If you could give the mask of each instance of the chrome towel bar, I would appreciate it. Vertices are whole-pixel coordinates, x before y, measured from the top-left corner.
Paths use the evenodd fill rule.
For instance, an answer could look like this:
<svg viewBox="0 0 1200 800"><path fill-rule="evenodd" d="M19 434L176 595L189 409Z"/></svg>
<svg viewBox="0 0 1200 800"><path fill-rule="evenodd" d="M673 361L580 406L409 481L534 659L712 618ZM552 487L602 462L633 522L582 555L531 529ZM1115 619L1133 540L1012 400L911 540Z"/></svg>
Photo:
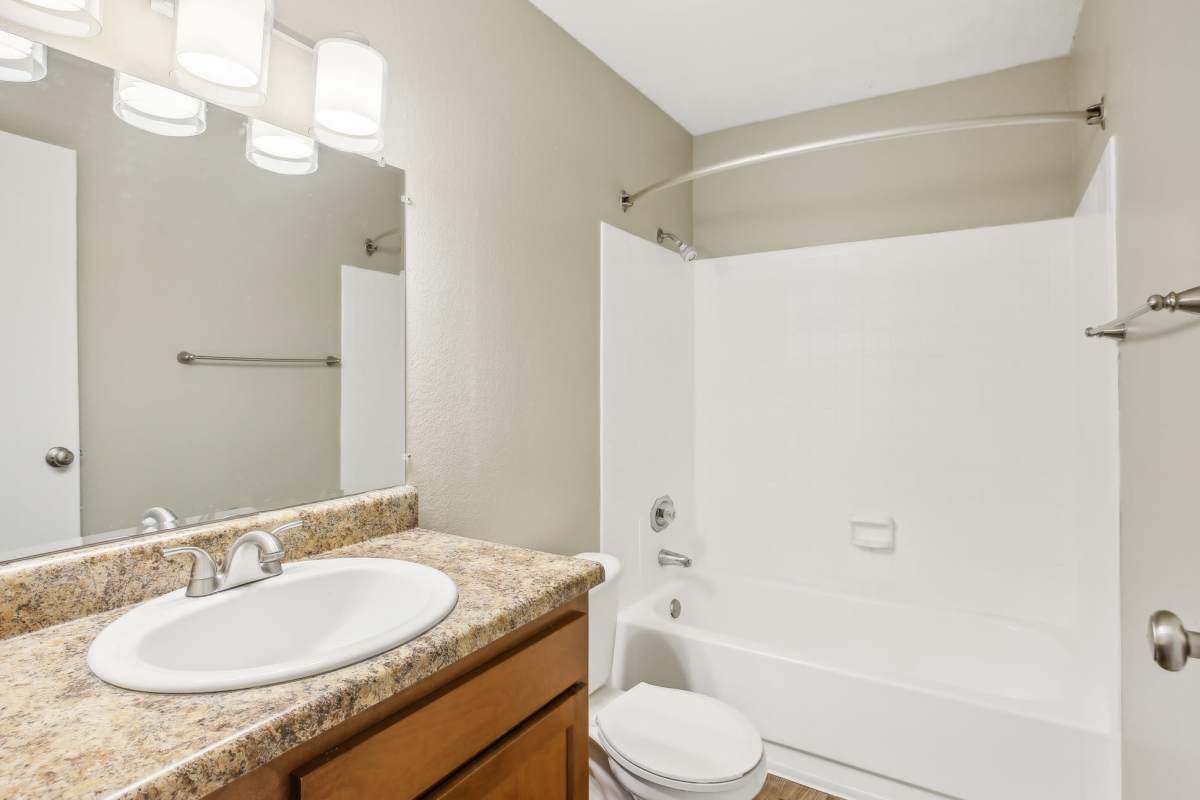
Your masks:
<svg viewBox="0 0 1200 800"><path fill-rule="evenodd" d="M1085 336L1124 339L1127 333L1127 323L1147 313L1165 309L1172 312L1183 311L1200 315L1200 286L1180 292L1170 292L1165 296L1157 294L1151 295L1144 304L1131 312L1098 326L1085 328Z"/></svg>
<svg viewBox="0 0 1200 800"><path fill-rule="evenodd" d="M315 358L283 358L261 357L225 356L199 355L186 351L182 351L177 354L177 360L180 364L191 365L201 361L235 363L288 364L322 364L329 367L341 366L342 362L341 358L332 355Z"/></svg>

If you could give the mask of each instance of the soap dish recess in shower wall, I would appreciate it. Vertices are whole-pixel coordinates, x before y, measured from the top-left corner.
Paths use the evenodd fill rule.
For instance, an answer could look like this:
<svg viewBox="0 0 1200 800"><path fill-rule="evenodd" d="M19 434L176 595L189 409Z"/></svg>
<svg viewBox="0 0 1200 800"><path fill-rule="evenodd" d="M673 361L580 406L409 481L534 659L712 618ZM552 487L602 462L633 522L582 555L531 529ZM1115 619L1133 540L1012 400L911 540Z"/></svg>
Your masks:
<svg viewBox="0 0 1200 800"><path fill-rule="evenodd" d="M877 551L891 551L895 549L895 532L896 528L894 519L886 514L868 513L856 513L851 515L849 519L852 543L860 548Z"/></svg>

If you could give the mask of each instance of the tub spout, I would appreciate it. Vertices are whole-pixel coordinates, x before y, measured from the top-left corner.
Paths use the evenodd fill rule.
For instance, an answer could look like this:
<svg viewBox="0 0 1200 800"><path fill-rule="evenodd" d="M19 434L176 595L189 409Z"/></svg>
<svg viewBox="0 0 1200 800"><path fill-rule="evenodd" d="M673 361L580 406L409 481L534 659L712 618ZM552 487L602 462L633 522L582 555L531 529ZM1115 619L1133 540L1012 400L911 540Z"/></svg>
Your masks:
<svg viewBox="0 0 1200 800"><path fill-rule="evenodd" d="M658 554L658 562L660 566L677 566L686 568L692 566L692 559L688 556L665 549L661 549Z"/></svg>

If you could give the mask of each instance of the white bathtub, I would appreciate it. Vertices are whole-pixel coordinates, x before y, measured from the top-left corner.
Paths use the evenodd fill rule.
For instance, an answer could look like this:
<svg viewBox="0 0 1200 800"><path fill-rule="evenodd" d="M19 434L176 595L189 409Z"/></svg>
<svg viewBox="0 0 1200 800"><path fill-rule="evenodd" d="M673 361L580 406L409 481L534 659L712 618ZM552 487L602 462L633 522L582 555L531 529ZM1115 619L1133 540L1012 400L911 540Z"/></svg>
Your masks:
<svg viewBox="0 0 1200 800"><path fill-rule="evenodd" d="M1119 762L1111 704L1082 656L1072 651L1063 634L985 616L893 604L729 574L691 570L620 613L614 681L622 689L642 681L698 691L726 700L746 713L762 732L773 771L854 800L920 800L947 797L975 800L1108 800L1118 798ZM674 597L683 607L678 620L667 613Z"/></svg>

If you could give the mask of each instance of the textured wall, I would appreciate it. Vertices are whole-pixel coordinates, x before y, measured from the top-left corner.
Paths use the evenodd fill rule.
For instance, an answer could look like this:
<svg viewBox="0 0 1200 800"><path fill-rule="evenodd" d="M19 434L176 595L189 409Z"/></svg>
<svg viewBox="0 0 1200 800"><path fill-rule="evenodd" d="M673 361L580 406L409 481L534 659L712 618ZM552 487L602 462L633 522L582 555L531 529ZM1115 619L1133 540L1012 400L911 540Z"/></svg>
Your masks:
<svg viewBox="0 0 1200 800"><path fill-rule="evenodd" d="M437 528L567 553L597 547L599 526L600 220L629 228L648 238L658 223L690 237L691 194L686 188L623 216L615 199L621 188L691 164L691 136L524 0L475 0L471 2L403 2L394 4L391 26L398 38L394 45L377 38L395 56L393 122L397 162L405 166L416 204L409 213L409 427L414 481L422 493L422 523Z"/></svg>
<svg viewBox="0 0 1200 800"><path fill-rule="evenodd" d="M1064 217L1074 212L1074 134L1069 125L954 133L839 149L748 168L698 181L694 186L695 243L708 257ZM970 117L1070 108L1070 60L1056 59L944 84L785 117L696 137L694 148L696 166L798 143L885 128Z"/></svg>
<svg viewBox="0 0 1200 800"><path fill-rule="evenodd" d="M363 31L389 58L391 70L387 160L403 168L415 205L408 211L409 395L409 448L413 454L411 479L421 491L423 525L566 553L597 547L599 521L599 225L601 219L649 238L658 224L690 237L691 197L686 187L664 195L623 216L615 200L620 189L691 167L691 136L524 0L355 0L334 4L312 0L280 0L277 18L313 38L349 29ZM144 0L111 0L105 4L106 33L88 42L42 39L72 52L167 83L172 24L149 11ZM311 103L311 58L276 40L265 118L299 129L306 127Z"/></svg>
<svg viewBox="0 0 1200 800"><path fill-rule="evenodd" d="M1178 778L1193 771L1200 738L1191 711L1200 705L1200 683L1196 674L1168 675L1152 663L1145 642L1146 617L1159 607L1173 610L1194 627L1200 624L1200 540L1193 511L1198 472L1194 453L1185 445L1200 402L1200 321L1162 314L1137 320L1120 350L1121 450L1124 796L1133 800L1195 797L1195 787ZM1200 28L1200 4L1183 0L1088 0L1082 16L1073 55L1077 102L1106 94L1110 120L1107 132L1080 133L1083 152L1078 180L1081 189L1108 135L1118 139L1118 287L1121 307L1127 310L1143 302L1150 293L1189 288L1200 282L1195 253L1200 249L1200 158L1197 154L1200 107L1193 103L1200 60L1195 37Z"/></svg>

